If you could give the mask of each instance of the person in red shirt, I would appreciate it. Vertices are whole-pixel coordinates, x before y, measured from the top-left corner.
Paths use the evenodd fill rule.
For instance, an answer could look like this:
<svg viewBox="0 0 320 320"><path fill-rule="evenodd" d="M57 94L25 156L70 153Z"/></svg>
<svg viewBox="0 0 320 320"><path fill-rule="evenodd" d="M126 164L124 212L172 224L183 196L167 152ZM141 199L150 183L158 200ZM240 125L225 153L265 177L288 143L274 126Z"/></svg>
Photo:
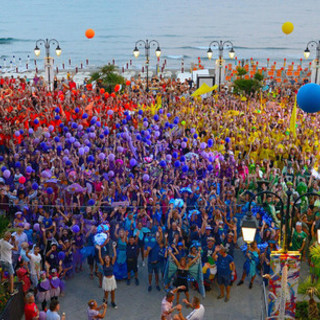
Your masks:
<svg viewBox="0 0 320 320"><path fill-rule="evenodd" d="M31 292L26 295L26 302L24 310L25 314L25 320L38 320L39 318L39 310L36 304L35 303L35 299L33 293L32 294Z"/></svg>

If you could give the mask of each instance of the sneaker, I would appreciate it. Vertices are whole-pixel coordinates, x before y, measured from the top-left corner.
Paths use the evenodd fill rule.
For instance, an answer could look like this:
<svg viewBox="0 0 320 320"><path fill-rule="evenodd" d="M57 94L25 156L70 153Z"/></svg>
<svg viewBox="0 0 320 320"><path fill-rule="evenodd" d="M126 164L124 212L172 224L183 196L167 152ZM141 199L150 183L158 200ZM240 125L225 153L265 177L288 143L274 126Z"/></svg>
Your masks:
<svg viewBox="0 0 320 320"><path fill-rule="evenodd" d="M227 302L229 301L229 298L227 297L226 296L224 301Z"/></svg>
<svg viewBox="0 0 320 320"><path fill-rule="evenodd" d="M249 288L250 289L252 289L253 285L252 281L251 283L250 281Z"/></svg>
<svg viewBox="0 0 320 320"><path fill-rule="evenodd" d="M152 286L149 286L148 288L148 292L151 292L152 288Z"/></svg>
<svg viewBox="0 0 320 320"><path fill-rule="evenodd" d="M119 308L117 306L114 302L113 302L111 302L112 307L115 309Z"/></svg>
<svg viewBox="0 0 320 320"><path fill-rule="evenodd" d="M139 286L139 279L137 278L135 278L135 282L136 286Z"/></svg>
<svg viewBox="0 0 320 320"><path fill-rule="evenodd" d="M130 285L131 281L130 279L127 279L127 282L126 282L128 286Z"/></svg>
<svg viewBox="0 0 320 320"><path fill-rule="evenodd" d="M240 280L237 285L238 286L242 285L244 282L241 280Z"/></svg>
<svg viewBox="0 0 320 320"><path fill-rule="evenodd" d="M159 285L157 285L156 288L158 291L161 291L161 289Z"/></svg>
<svg viewBox="0 0 320 320"><path fill-rule="evenodd" d="M224 298L224 296L220 295L217 297L218 300Z"/></svg>
<svg viewBox="0 0 320 320"><path fill-rule="evenodd" d="M104 298L103 297L103 301L102 299L103 303L108 304L107 300Z"/></svg>
<svg viewBox="0 0 320 320"><path fill-rule="evenodd" d="M18 294L19 291L16 289L14 289L10 294L10 296L14 296L14 295Z"/></svg>

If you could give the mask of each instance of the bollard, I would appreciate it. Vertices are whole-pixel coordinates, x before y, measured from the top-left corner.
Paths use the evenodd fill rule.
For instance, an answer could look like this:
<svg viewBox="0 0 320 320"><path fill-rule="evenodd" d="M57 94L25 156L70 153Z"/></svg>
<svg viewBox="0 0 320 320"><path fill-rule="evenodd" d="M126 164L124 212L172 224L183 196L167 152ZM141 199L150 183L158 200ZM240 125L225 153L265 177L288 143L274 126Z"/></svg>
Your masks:
<svg viewBox="0 0 320 320"><path fill-rule="evenodd" d="M28 62L26 65L26 69L28 70Z"/></svg>
<svg viewBox="0 0 320 320"><path fill-rule="evenodd" d="M62 63L63 71L65 69L65 65L66 64Z"/></svg>
<svg viewBox="0 0 320 320"><path fill-rule="evenodd" d="M69 59L69 66L71 66L71 59Z"/></svg>
<svg viewBox="0 0 320 320"><path fill-rule="evenodd" d="M89 63L89 60L87 58L86 60L86 64L88 67Z"/></svg>
<svg viewBox="0 0 320 320"><path fill-rule="evenodd" d="M56 67L56 68L56 72L58 75L59 71L58 67Z"/></svg>
<svg viewBox="0 0 320 320"><path fill-rule="evenodd" d="M36 66L36 73L38 73L38 68Z"/></svg>
<svg viewBox="0 0 320 320"><path fill-rule="evenodd" d="M126 69L128 69L129 65L130 64L126 63Z"/></svg>
<svg viewBox="0 0 320 320"><path fill-rule="evenodd" d="M144 73L144 65L142 68L142 73Z"/></svg>
<svg viewBox="0 0 320 320"><path fill-rule="evenodd" d="M112 63L114 66L115 64L115 60L113 58Z"/></svg>
<svg viewBox="0 0 320 320"><path fill-rule="evenodd" d="M81 69L83 69L83 63L81 61Z"/></svg>
<svg viewBox="0 0 320 320"><path fill-rule="evenodd" d="M124 73L124 67L122 67L122 73Z"/></svg>
<svg viewBox="0 0 320 320"><path fill-rule="evenodd" d="M76 74L78 73L78 68L77 66L75 70Z"/></svg>
<svg viewBox="0 0 320 320"><path fill-rule="evenodd" d="M132 64L132 60L130 58L130 67Z"/></svg>
<svg viewBox="0 0 320 320"><path fill-rule="evenodd" d="M35 58L34 60L35 66L37 66L37 62Z"/></svg>
<svg viewBox="0 0 320 320"><path fill-rule="evenodd" d="M16 73L18 73L18 67L16 67Z"/></svg>

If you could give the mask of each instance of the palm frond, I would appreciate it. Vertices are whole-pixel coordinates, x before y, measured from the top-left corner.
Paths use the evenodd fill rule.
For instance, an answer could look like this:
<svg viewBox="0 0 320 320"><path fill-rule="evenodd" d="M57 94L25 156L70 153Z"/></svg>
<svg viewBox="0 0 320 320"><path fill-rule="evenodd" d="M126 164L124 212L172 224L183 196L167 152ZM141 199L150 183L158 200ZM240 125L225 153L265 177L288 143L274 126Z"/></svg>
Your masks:
<svg viewBox="0 0 320 320"><path fill-rule="evenodd" d="M320 280L319 280L316 282L312 282L312 281L311 277L309 277L300 283L298 289L298 293L303 295L308 296L311 298L315 297L313 296L320 297Z"/></svg>
<svg viewBox="0 0 320 320"><path fill-rule="evenodd" d="M310 256L312 260L312 261L315 265L320 267L320 247L319 245L315 245L315 246L310 247Z"/></svg>

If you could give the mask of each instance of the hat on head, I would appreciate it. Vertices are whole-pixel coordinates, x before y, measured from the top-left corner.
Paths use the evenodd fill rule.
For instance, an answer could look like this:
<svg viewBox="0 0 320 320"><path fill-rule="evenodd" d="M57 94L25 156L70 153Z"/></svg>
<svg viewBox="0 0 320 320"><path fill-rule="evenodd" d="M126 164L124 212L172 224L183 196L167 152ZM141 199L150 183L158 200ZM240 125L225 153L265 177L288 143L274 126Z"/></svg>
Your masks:
<svg viewBox="0 0 320 320"><path fill-rule="evenodd" d="M206 226L206 228L204 229L208 230L212 230L212 227L210 226Z"/></svg>
<svg viewBox="0 0 320 320"><path fill-rule="evenodd" d="M215 241L214 237L209 237L208 236L207 241Z"/></svg>
<svg viewBox="0 0 320 320"><path fill-rule="evenodd" d="M15 214L15 216L20 215L18 214L22 215L22 212L21 211L17 211Z"/></svg>

